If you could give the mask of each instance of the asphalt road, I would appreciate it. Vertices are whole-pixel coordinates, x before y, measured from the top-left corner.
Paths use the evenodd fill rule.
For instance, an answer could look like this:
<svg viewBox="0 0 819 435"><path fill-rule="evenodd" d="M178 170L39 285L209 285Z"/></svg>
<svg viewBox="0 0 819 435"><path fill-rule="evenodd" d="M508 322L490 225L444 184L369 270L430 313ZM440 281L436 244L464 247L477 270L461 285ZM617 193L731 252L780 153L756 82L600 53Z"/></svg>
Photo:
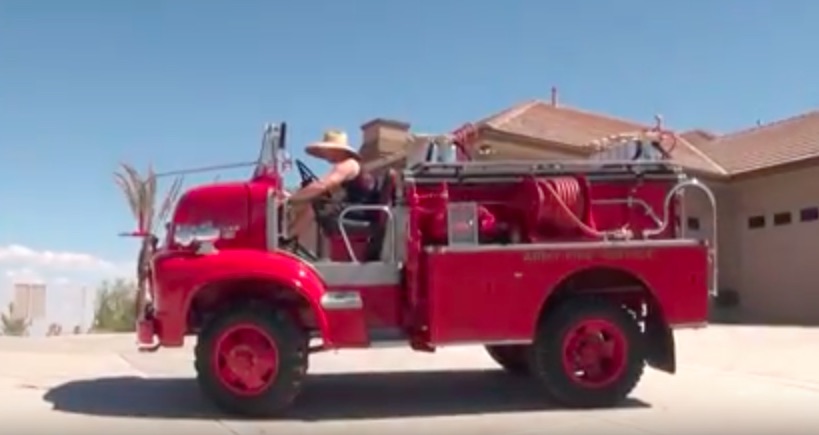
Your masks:
<svg viewBox="0 0 819 435"><path fill-rule="evenodd" d="M289 415L277 421L236 421L222 417L201 398L193 379L189 349L144 355L134 352L128 336L96 336L53 338L0 339L0 419L6 432L80 434L108 432L126 434L162 433L235 434L375 434L390 433L547 434L556 433L590 434L811 433L819 433L819 329L740 327L712 327L706 330L678 333L680 373L672 376L649 370L630 401L618 410L570 411L551 407L531 380L511 378L499 371L479 347L450 348L431 355L395 349L320 354L314 357L305 390Z"/></svg>

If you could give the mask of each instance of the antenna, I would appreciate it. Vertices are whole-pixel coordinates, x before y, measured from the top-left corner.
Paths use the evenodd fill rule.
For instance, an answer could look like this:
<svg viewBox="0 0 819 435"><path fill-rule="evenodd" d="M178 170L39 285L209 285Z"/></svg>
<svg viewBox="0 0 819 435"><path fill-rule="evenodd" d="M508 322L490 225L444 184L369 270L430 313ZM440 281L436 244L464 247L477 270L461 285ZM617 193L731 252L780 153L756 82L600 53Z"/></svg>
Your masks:
<svg viewBox="0 0 819 435"><path fill-rule="evenodd" d="M286 123L275 124L269 123L265 125L262 143L262 154L260 159L263 159L268 147L265 145L270 144L270 150L273 166L278 172L279 156L279 150L284 150L286 143L286 135L287 127ZM168 171L154 174L154 178L163 178L171 176L182 175L230 169L234 169L257 166L260 160L248 161L198 167ZM275 143L270 141L275 139L271 136L276 134Z"/></svg>
<svg viewBox="0 0 819 435"><path fill-rule="evenodd" d="M283 150L285 148L286 144L287 126L286 122L282 122L279 126L279 138L278 148Z"/></svg>
<svg viewBox="0 0 819 435"><path fill-rule="evenodd" d="M256 160L251 162L241 162L218 165L207 166L176 170L168 171L154 174L154 178L163 178L176 175L184 175L194 173L209 172L218 170L242 168L245 167L255 166L257 164Z"/></svg>

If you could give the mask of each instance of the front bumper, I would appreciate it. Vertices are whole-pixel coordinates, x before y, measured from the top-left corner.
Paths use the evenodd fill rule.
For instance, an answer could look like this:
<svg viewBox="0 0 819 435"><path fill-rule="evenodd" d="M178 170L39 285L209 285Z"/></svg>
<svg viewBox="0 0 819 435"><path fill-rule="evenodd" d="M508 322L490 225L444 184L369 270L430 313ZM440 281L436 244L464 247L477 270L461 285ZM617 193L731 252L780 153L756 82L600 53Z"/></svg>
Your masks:
<svg viewBox="0 0 819 435"><path fill-rule="evenodd" d="M148 303L136 322L137 347L140 352L156 352L161 346L158 334L158 322L154 315L154 311L152 305Z"/></svg>

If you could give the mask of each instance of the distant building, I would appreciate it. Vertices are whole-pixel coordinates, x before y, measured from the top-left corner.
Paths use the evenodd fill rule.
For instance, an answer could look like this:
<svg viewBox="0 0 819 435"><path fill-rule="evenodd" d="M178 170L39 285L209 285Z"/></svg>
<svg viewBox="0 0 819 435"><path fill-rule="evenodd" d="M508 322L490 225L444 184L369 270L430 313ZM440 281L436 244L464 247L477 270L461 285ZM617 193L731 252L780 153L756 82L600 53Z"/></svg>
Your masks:
<svg viewBox="0 0 819 435"><path fill-rule="evenodd" d="M18 282L13 284L13 303L11 315L13 319L23 319L31 321L45 318L46 310L46 285L43 283L32 283Z"/></svg>

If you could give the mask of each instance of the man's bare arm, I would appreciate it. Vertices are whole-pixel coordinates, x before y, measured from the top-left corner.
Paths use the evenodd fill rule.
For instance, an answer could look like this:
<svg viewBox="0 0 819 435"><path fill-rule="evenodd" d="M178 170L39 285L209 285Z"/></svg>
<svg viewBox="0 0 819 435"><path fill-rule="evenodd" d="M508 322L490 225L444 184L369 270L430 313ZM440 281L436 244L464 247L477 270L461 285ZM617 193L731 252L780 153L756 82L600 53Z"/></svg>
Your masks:
<svg viewBox="0 0 819 435"><path fill-rule="evenodd" d="M340 186L343 182L356 176L360 168L357 162L351 160L342 164L334 166L329 173L317 180L309 184L293 194L290 198L290 202L307 202L335 187Z"/></svg>

